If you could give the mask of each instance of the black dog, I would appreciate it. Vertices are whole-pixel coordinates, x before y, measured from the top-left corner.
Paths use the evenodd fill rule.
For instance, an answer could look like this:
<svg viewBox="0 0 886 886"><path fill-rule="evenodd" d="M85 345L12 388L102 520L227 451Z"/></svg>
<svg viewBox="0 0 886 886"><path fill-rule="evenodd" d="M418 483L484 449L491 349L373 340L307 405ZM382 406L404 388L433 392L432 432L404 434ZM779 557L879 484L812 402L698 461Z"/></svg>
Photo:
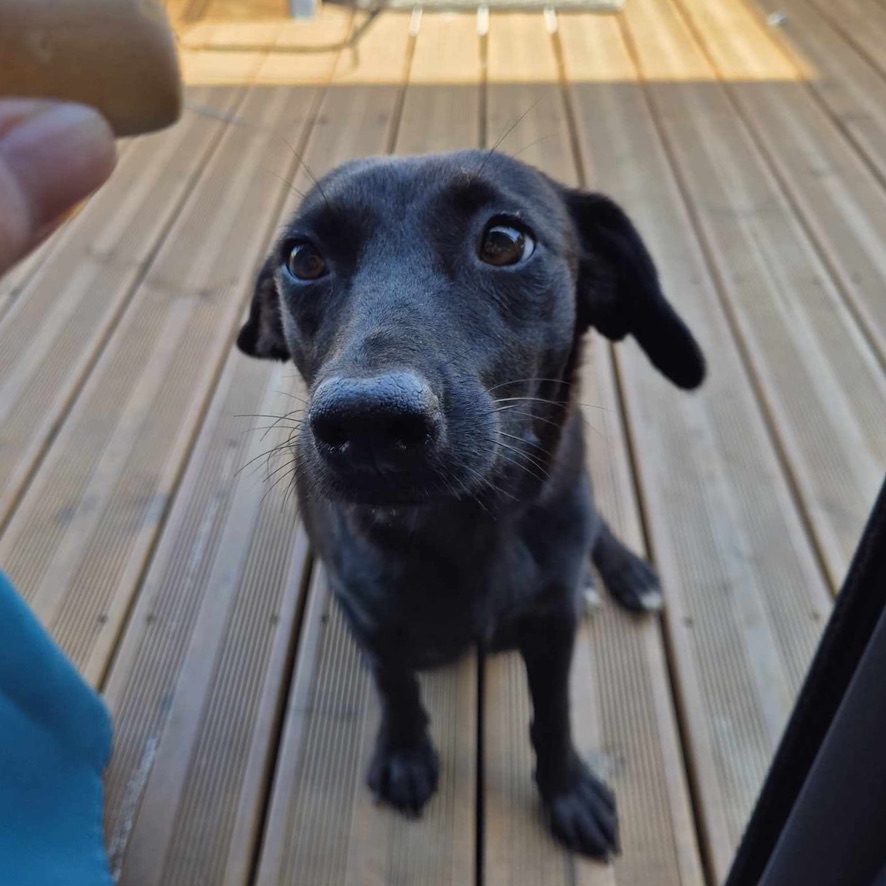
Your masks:
<svg viewBox="0 0 886 886"><path fill-rule="evenodd" d="M263 267L238 347L251 356L295 361L311 396L295 447L299 501L313 543L374 677L383 705L383 721L368 779L372 791L401 810L417 814L437 787L438 767L415 671L449 662L475 642L487 651L518 647L525 661L535 716L530 731L537 762L535 776L554 834L572 849L602 858L619 848L614 796L578 757L571 740L568 683L573 644L590 555L610 592L628 609L656 608L661 598L654 571L616 539L594 509L575 385L582 336L591 325L612 340L633 334L657 368L680 387L694 388L704 379L704 360L692 335L662 295L655 267L637 232L621 209L604 196L566 189L540 173L500 153L468 151L444 155L360 160L336 169L313 188Z"/></svg>

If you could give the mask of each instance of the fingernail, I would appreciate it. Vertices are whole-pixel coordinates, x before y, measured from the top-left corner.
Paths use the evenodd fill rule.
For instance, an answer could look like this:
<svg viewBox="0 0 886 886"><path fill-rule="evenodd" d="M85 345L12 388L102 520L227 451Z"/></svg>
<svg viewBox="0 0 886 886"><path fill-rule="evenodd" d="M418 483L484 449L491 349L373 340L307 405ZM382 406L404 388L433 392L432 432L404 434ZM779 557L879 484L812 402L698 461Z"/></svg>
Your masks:
<svg viewBox="0 0 886 886"><path fill-rule="evenodd" d="M100 186L110 174L116 162L116 147L110 127L96 111L82 105L54 102L26 116L0 136L0 158L15 179L30 213L32 231L50 223Z"/></svg>

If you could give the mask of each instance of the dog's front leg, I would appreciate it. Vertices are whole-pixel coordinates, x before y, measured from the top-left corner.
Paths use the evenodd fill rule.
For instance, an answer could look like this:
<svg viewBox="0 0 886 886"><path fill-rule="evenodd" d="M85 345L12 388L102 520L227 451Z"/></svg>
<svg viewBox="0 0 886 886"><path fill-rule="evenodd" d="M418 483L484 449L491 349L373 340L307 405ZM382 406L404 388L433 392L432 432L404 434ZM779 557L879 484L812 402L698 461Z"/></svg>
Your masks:
<svg viewBox="0 0 886 886"><path fill-rule="evenodd" d="M536 779L553 834L571 849L599 858L608 858L611 853L618 851L618 830L614 796L609 788L591 773L574 748L571 735L569 696L569 678L577 621L573 612L529 616L521 625L518 642L526 667L534 714L530 734L536 755Z"/></svg>
<svg viewBox="0 0 886 886"><path fill-rule="evenodd" d="M404 813L417 815L436 790L439 770L439 761L428 732L429 719L422 705L416 672L400 659L389 658L383 653L371 658L370 665L382 705L382 721L368 775L368 783L377 800L385 800Z"/></svg>

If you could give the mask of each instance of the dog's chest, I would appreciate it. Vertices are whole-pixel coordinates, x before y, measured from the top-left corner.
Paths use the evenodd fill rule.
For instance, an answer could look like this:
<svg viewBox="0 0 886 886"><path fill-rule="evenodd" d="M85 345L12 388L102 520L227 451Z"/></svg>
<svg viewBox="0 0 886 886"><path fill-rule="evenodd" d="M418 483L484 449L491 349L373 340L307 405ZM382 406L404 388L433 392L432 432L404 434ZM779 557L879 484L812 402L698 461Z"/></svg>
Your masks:
<svg viewBox="0 0 886 886"><path fill-rule="evenodd" d="M587 489L578 482L561 500L545 508L533 509L512 520L470 522L463 514L444 514L437 523L366 523L359 525L340 512L325 508L313 513L309 523L317 550L324 562L355 637L363 648L402 644L404 656L420 667L429 667L452 660L474 643L492 650L514 646L520 622L541 608L564 604L578 586L579 575L589 551Z"/></svg>
<svg viewBox="0 0 886 886"><path fill-rule="evenodd" d="M425 551L377 561L368 569L372 559L363 558L359 567L339 574L336 590L359 642L383 631L398 637L413 663L419 667L432 667L455 659L471 645L499 649L514 645L512 625L540 599L551 580L555 565L538 560L538 553L520 539L510 538L506 544L490 545L481 555L433 558Z"/></svg>

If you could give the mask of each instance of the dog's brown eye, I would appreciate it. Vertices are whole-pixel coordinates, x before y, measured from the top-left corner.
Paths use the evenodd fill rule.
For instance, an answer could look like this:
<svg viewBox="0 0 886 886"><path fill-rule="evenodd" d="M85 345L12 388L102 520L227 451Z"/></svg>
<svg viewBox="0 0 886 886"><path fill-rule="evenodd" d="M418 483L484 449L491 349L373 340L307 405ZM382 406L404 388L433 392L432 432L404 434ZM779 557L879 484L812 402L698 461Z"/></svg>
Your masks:
<svg viewBox="0 0 886 886"><path fill-rule="evenodd" d="M319 251L311 243L301 243L295 245L290 252L287 265L289 271L297 280L314 280L322 276L326 271L326 263Z"/></svg>
<svg viewBox="0 0 886 886"><path fill-rule="evenodd" d="M494 224L487 228L480 243L479 256L484 262L497 266L503 266L514 265L526 259L532 254L535 245L533 240L527 233L507 224Z"/></svg>

